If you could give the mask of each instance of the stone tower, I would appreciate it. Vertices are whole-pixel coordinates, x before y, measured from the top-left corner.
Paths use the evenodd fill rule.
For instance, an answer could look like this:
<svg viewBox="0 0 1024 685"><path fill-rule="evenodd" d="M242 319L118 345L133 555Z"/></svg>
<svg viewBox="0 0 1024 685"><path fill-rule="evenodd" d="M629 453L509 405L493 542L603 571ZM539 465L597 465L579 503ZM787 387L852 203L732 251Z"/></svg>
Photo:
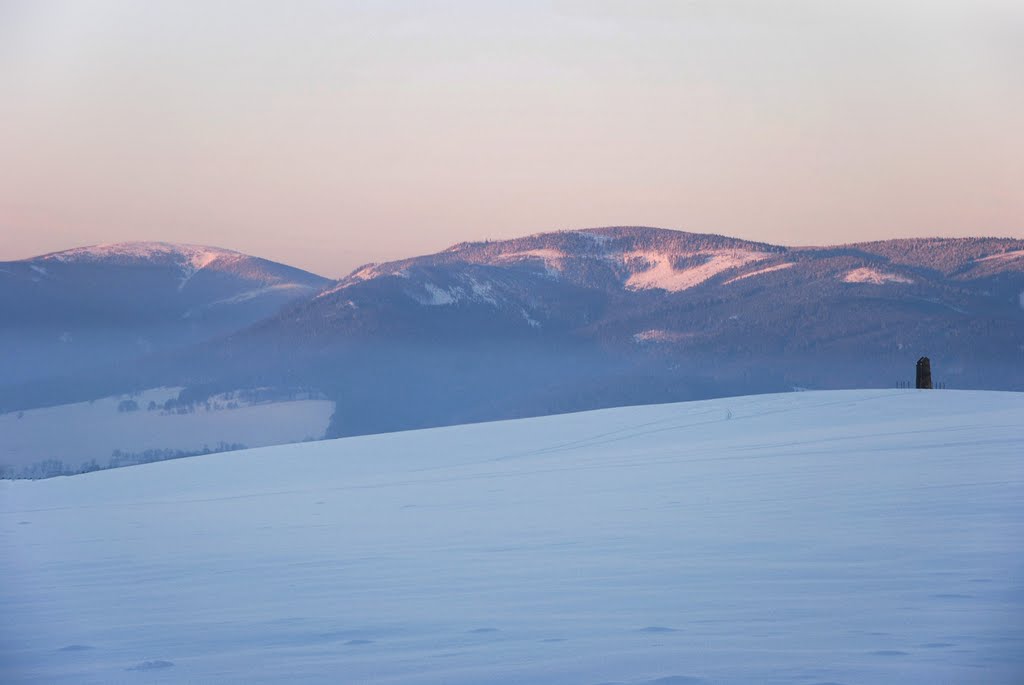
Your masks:
<svg viewBox="0 0 1024 685"><path fill-rule="evenodd" d="M930 359L927 357L922 357L917 361L916 368L916 389L933 389L930 365Z"/></svg>

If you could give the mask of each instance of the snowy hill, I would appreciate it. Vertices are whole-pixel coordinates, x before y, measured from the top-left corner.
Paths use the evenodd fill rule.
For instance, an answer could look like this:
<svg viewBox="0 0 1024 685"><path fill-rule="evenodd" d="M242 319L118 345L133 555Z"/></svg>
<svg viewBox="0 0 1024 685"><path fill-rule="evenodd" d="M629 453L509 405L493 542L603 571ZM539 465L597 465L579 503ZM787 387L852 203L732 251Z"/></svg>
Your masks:
<svg viewBox="0 0 1024 685"><path fill-rule="evenodd" d="M843 391L796 393L630 408L249 450L41 481L0 481L0 616L0 680L13 683L156 682L422 683L744 684L1024 682L1024 598L1019 581L1024 562L1024 394L988 392Z"/></svg>
<svg viewBox="0 0 1024 685"><path fill-rule="evenodd" d="M204 246L146 242L99 245L58 252L18 261L0 263L0 411L100 397L111 392L142 389L126 379L113 379L119 374L134 381L145 371L127 372L140 360L158 358L237 330L269 316L294 299L311 297L330 281L292 267L224 249Z"/></svg>

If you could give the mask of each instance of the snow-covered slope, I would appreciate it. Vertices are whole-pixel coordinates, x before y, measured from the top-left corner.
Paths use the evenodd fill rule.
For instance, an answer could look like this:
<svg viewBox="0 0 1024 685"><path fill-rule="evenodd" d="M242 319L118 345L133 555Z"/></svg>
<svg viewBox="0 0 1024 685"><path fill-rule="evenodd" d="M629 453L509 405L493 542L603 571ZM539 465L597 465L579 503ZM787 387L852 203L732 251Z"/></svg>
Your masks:
<svg viewBox="0 0 1024 685"><path fill-rule="evenodd" d="M793 683L1024 683L1024 546L1024 394L978 392L844 391L761 396L632 408L251 450L42 481L0 482L0 681L13 683L154 682L425 683Z"/></svg>

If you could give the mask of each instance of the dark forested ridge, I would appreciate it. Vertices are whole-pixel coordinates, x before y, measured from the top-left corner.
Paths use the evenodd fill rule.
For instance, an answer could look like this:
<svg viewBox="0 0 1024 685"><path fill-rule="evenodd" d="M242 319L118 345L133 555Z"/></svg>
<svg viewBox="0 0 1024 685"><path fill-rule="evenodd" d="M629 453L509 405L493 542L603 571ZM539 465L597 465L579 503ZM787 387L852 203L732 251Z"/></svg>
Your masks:
<svg viewBox="0 0 1024 685"><path fill-rule="evenodd" d="M306 292L278 303L263 316L226 323L217 335L144 356L103 372L104 392L116 386L183 385L223 390L247 387L302 387L321 392L338 402L331 435L347 435L620 405L805 388L888 387L912 378L914 361L924 353L932 357L936 379L953 388L1024 389L1024 240L989 238L896 240L829 247L784 247L718 236L640 227L615 227L541 234L511 240L462 243L436 254L362 267L338 282L305 281ZM69 376L50 378L42 402L58 397ZM3 400L10 409L18 401L9 384Z"/></svg>

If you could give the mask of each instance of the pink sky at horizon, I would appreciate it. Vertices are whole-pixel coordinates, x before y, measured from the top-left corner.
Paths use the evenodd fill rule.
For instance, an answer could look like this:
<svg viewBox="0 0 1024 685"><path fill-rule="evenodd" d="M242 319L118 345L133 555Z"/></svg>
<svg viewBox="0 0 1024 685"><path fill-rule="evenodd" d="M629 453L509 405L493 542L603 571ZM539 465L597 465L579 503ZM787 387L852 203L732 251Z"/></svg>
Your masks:
<svg viewBox="0 0 1024 685"><path fill-rule="evenodd" d="M896 237L984 235L1024 238L1024 5L1014 0L938 0L757 2L753 0L482 2L127 3L111 1L0 0L0 151L0 261L95 243L150 240L218 245L338 277L362 263L436 251L456 242L607 225L647 225L714 233L780 244L831 244Z"/></svg>

